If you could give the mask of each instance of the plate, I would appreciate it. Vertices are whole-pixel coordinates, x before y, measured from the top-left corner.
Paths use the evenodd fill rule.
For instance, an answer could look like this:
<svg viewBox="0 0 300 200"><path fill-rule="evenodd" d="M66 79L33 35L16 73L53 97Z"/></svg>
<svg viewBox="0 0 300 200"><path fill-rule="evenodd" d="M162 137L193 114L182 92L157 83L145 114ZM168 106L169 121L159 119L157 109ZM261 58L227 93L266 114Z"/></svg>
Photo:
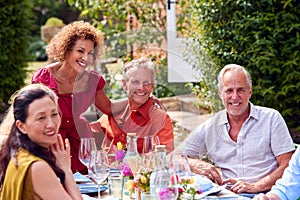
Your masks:
<svg viewBox="0 0 300 200"><path fill-rule="evenodd" d="M78 172L74 173L73 175L75 182L80 183L84 183L91 182L91 180L86 176L85 176Z"/></svg>
<svg viewBox="0 0 300 200"><path fill-rule="evenodd" d="M82 194L86 194L97 193L98 191L98 186L96 184L92 183L85 183L81 184L77 184L79 189ZM101 185L100 188L100 192L105 192L103 191L107 190L107 186L105 186Z"/></svg>

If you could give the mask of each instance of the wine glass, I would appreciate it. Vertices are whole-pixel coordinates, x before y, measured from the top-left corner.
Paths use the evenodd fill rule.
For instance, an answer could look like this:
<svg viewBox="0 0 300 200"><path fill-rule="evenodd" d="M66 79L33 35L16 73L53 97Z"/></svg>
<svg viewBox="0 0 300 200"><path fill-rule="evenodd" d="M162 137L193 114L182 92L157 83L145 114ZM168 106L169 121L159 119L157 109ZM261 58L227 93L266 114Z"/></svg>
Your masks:
<svg viewBox="0 0 300 200"><path fill-rule="evenodd" d="M113 163L115 160L115 153L113 153L114 147L113 149L113 145L114 139L111 140L105 135L102 142L101 146L101 150L104 150L107 154L109 162L109 163Z"/></svg>
<svg viewBox="0 0 300 200"><path fill-rule="evenodd" d="M157 135L153 135L151 136L147 136L143 137L143 149L142 153L144 154L153 153L155 148L155 145L159 145L160 144L159 137Z"/></svg>
<svg viewBox="0 0 300 200"><path fill-rule="evenodd" d="M178 189L178 180L176 177L176 175L173 170L159 170L161 171L157 171L154 182L154 186L157 199L162 200L177 200L179 194Z"/></svg>
<svg viewBox="0 0 300 200"><path fill-rule="evenodd" d="M107 152L108 153L109 153L112 147L114 139L111 140L105 135L102 142L101 146L101 150L103 150Z"/></svg>
<svg viewBox="0 0 300 200"><path fill-rule="evenodd" d="M159 138L157 135L153 135L151 136L147 136L143 137L143 148L142 152L143 168L149 169L153 169L154 167L154 152L155 146L160 144Z"/></svg>
<svg viewBox="0 0 300 200"><path fill-rule="evenodd" d="M170 158L170 164L169 169L173 171L180 182L181 179L187 179L191 176L191 172L189 163L187 157L184 152L179 151L175 151L171 153Z"/></svg>
<svg viewBox="0 0 300 200"><path fill-rule="evenodd" d="M81 138L80 142L79 153L79 160L87 167L88 171L90 171L90 167L91 157L92 152L96 150L97 149L95 139L93 138Z"/></svg>
<svg viewBox="0 0 300 200"><path fill-rule="evenodd" d="M92 152L91 163L91 171L92 179L97 183L98 189L98 199L102 198L101 197L101 193L100 189L101 185L107 178L109 174L109 164L107 156L107 152L103 150L96 150Z"/></svg>

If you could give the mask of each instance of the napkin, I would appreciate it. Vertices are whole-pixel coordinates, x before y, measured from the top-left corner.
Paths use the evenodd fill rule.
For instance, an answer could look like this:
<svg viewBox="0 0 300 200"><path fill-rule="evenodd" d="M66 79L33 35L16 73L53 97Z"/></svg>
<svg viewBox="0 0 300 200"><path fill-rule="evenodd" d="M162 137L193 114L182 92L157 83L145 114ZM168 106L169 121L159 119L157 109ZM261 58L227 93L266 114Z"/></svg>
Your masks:
<svg viewBox="0 0 300 200"><path fill-rule="evenodd" d="M203 192L208 190L213 187L213 184L211 180L204 176L200 175L196 175L194 176L193 177L195 182L193 183L196 185L198 185Z"/></svg>
<svg viewBox="0 0 300 200"><path fill-rule="evenodd" d="M94 198L89 196L85 194L82 194L82 196L83 200L96 200L98 198Z"/></svg>
<svg viewBox="0 0 300 200"><path fill-rule="evenodd" d="M91 180L87 177L83 175L79 172L74 173L73 175L75 182L91 182Z"/></svg>

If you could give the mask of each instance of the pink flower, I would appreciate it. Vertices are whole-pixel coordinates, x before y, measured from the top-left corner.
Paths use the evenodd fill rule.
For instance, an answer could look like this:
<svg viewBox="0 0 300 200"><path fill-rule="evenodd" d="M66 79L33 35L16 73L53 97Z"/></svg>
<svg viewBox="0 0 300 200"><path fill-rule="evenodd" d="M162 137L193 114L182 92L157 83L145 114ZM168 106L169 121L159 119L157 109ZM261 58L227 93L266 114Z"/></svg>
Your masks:
<svg viewBox="0 0 300 200"><path fill-rule="evenodd" d="M170 189L168 188L164 188L160 190L158 194L159 194L159 199L162 200L167 200L172 199L173 193L174 192Z"/></svg>
<svg viewBox="0 0 300 200"><path fill-rule="evenodd" d="M122 162L125 156L125 152L122 150L118 150L115 155L115 160L120 161L118 162Z"/></svg>
<svg viewBox="0 0 300 200"><path fill-rule="evenodd" d="M120 165L120 171L122 171L123 176L133 176L133 174L130 168L128 163L124 163Z"/></svg>

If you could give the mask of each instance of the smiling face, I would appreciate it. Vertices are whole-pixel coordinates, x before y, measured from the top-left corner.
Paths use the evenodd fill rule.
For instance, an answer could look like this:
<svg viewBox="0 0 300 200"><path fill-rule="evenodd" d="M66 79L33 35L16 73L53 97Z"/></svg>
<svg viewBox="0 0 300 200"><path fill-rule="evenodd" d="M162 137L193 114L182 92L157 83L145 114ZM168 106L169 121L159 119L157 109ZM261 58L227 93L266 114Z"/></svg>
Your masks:
<svg viewBox="0 0 300 200"><path fill-rule="evenodd" d="M71 67L73 69L78 72L85 70L88 66L93 64L94 56L94 43L90 40L84 39L80 39L76 41L74 46L73 46L72 50L68 52L66 56L65 63Z"/></svg>
<svg viewBox="0 0 300 200"><path fill-rule="evenodd" d="M28 110L28 115L24 123L19 120L16 121L16 125L23 134L27 134L30 140L43 147L47 148L53 144L57 141L57 135L61 120L58 110L57 105L51 100L49 96L45 96L35 100L29 105Z"/></svg>
<svg viewBox="0 0 300 200"><path fill-rule="evenodd" d="M228 113L229 117L248 117L249 111L249 99L251 98L252 92L252 88L250 88L249 84L247 81L245 73L241 70L229 70L224 73L224 74L222 78L223 87L219 91L219 95Z"/></svg>
<svg viewBox="0 0 300 200"><path fill-rule="evenodd" d="M123 81L123 88L126 92L128 96L130 107L131 109L135 109L139 107L144 104L148 100L150 95L152 92L154 87L153 78L152 74L150 69L144 68L135 67L130 69L127 73L127 79Z"/></svg>

